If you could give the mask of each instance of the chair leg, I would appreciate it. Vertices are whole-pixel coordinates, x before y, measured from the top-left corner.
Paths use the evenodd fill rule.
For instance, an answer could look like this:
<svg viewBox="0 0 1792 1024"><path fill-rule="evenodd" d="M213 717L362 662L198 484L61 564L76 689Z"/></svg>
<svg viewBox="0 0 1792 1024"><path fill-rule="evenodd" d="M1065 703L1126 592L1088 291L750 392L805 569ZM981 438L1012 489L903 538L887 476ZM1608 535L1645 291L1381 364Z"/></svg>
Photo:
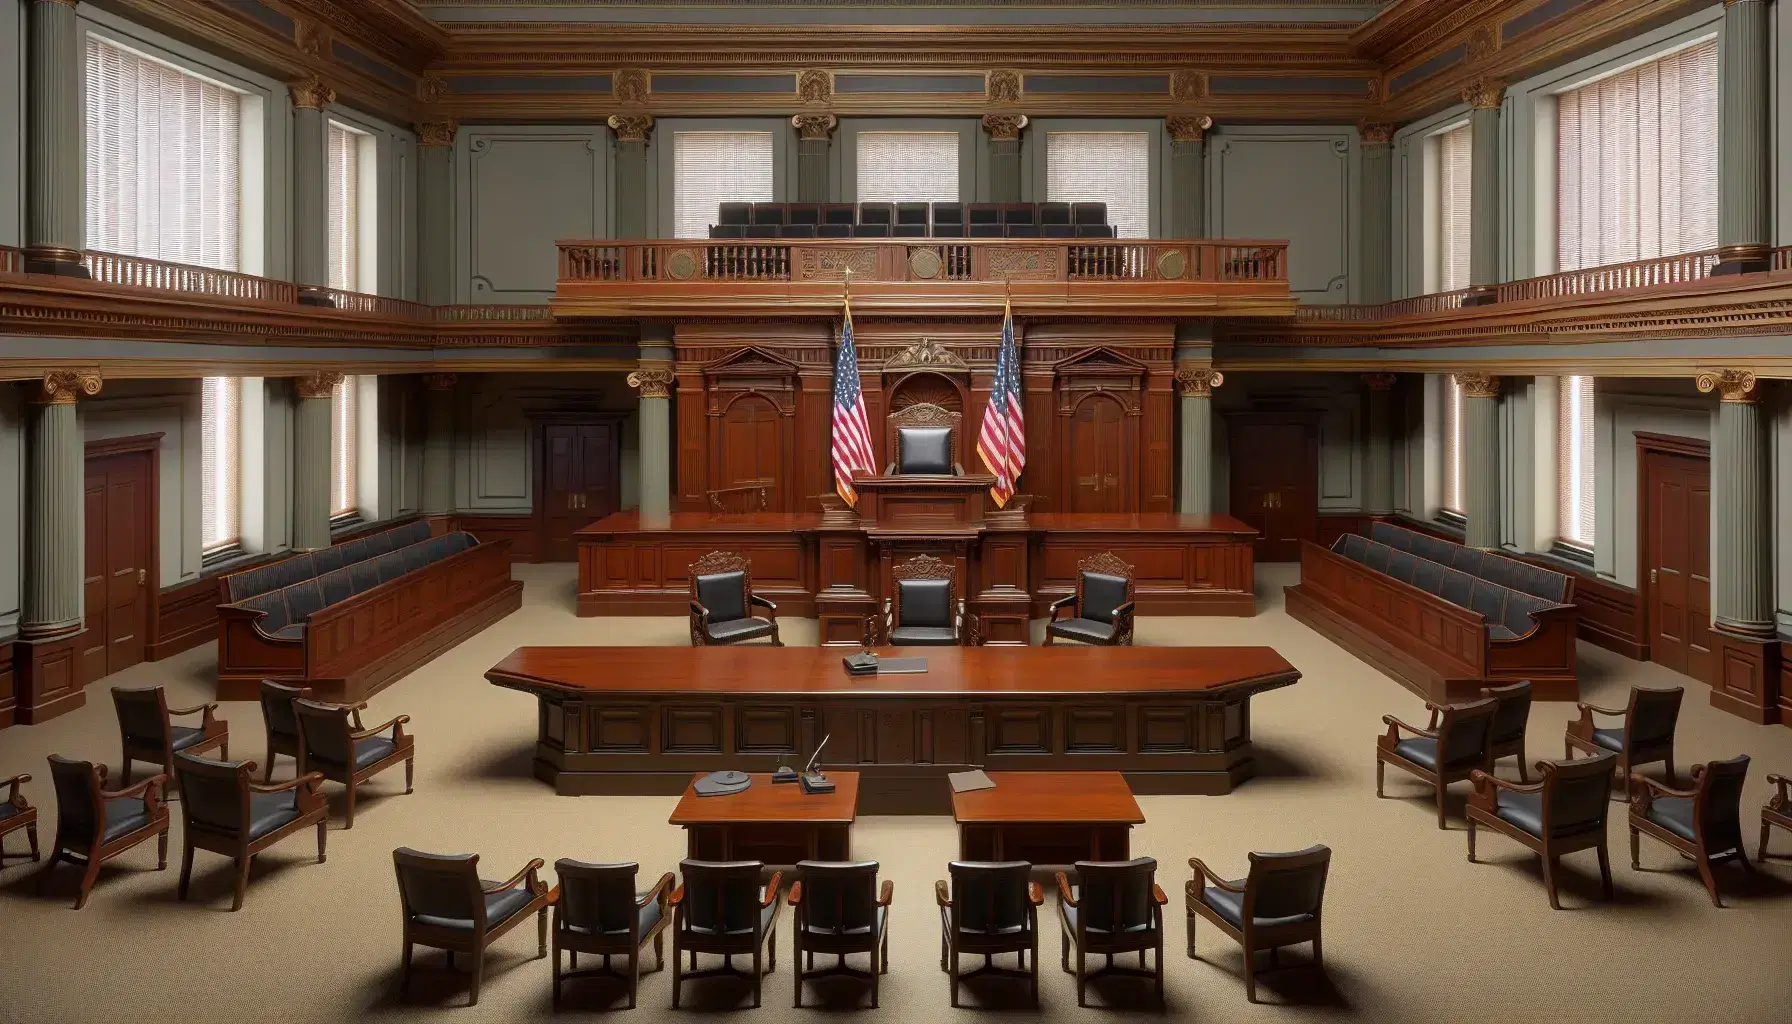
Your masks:
<svg viewBox="0 0 1792 1024"><path fill-rule="evenodd" d="M1436 787L1437 825L1439 830L1446 830L1445 800L1446 792L1446 783L1439 777Z"/></svg>
<svg viewBox="0 0 1792 1024"><path fill-rule="evenodd" d="M942 930L942 954L941 967L948 975L948 983L950 1000L950 1005L955 1008L959 1006L959 977L957 967L957 957L951 954L944 930Z"/></svg>
<svg viewBox="0 0 1792 1024"><path fill-rule="evenodd" d="M1163 930L1160 922L1154 956L1154 973L1157 999L1160 1007L1164 1004L1164 991ZM1143 953L1140 958L1143 960Z"/></svg>
<svg viewBox="0 0 1792 1024"><path fill-rule="evenodd" d="M680 955L680 950L675 939L673 946L672 981L672 1006L675 1010L680 1007L680 988L682 959Z"/></svg>
<svg viewBox="0 0 1792 1024"><path fill-rule="evenodd" d="M237 860L236 883L232 911L240 910L245 894L252 858L246 854Z"/></svg>
<svg viewBox="0 0 1792 1024"><path fill-rule="evenodd" d="M1197 959L1196 946L1196 916L1191 913L1186 918L1187 925L1186 930L1186 954L1189 959Z"/></svg>
<svg viewBox="0 0 1792 1024"><path fill-rule="evenodd" d="M1757 860L1765 861L1767 857L1767 850L1771 827L1770 823L1764 819L1762 823ZM35 861L35 830L32 831L34 857Z"/></svg>
<svg viewBox="0 0 1792 1024"><path fill-rule="evenodd" d="M1640 831L1632 824L1629 828L1629 841L1631 866L1633 870L1640 870Z"/></svg>
<svg viewBox="0 0 1792 1024"><path fill-rule="evenodd" d="M1314 966L1323 970L1323 958L1322 941L1319 936L1315 936L1312 942L1312 951Z"/></svg>
<svg viewBox="0 0 1792 1024"><path fill-rule="evenodd" d="M548 952L549 910L545 905L538 913L538 958L545 957Z"/></svg>
<svg viewBox="0 0 1792 1024"><path fill-rule="evenodd" d="M1718 887L1709 858L1702 856L1696 857L1699 874L1708 892L1712 903L1715 907L1722 908L1723 905Z"/></svg>
<svg viewBox="0 0 1792 1024"><path fill-rule="evenodd" d="M89 857L74 906L75 911L82 909L98 876L101 864L96 850L90 852Z"/></svg>
<svg viewBox="0 0 1792 1024"><path fill-rule="evenodd" d="M1476 862L1476 840L1477 832L1475 818L1471 814L1467 819L1467 858L1470 863Z"/></svg>
<svg viewBox="0 0 1792 1024"><path fill-rule="evenodd" d="M271 737L268 744L265 763L264 776L264 783L271 783L273 771L275 754Z"/></svg>
<svg viewBox="0 0 1792 1024"><path fill-rule="evenodd" d="M1079 1008L1087 1007L1085 990L1086 972L1086 959L1080 946L1078 946L1075 967L1075 974L1078 1004Z"/></svg>
<svg viewBox="0 0 1792 1024"><path fill-rule="evenodd" d="M405 763L405 770L406 786L405 793L409 794L413 792L414 787L413 783L414 779L414 758L412 759L407 759Z"/></svg>
<svg viewBox="0 0 1792 1024"><path fill-rule="evenodd" d="M167 869L167 853L169 842L169 826L166 823L158 834L158 871Z"/></svg>
<svg viewBox="0 0 1792 1024"><path fill-rule="evenodd" d="M1602 840L1597 849L1598 858L1601 872L1603 897L1608 902L1614 899L1614 892L1607 844Z"/></svg>
<svg viewBox="0 0 1792 1024"><path fill-rule="evenodd" d="M664 970L664 932L662 931L655 934L654 939L654 948L656 960L656 971Z"/></svg>
<svg viewBox="0 0 1792 1024"><path fill-rule="evenodd" d="M1553 909L1560 910L1561 906L1559 902L1556 884L1553 873L1555 864L1554 858L1546 855L1542 857L1542 871L1550 904Z"/></svg>
<svg viewBox="0 0 1792 1024"><path fill-rule="evenodd" d="M561 949L559 942L559 935L556 933L551 951L552 961L552 1004L556 1009L560 1006L562 998L562 972Z"/></svg>
<svg viewBox="0 0 1792 1024"><path fill-rule="evenodd" d="M1247 1002L1256 1003L1256 972L1254 950L1247 945L1244 949L1244 968L1247 997Z"/></svg>
<svg viewBox="0 0 1792 1024"><path fill-rule="evenodd" d="M177 887L177 900L186 901L188 894L191 870L194 856L194 848L189 839L184 845L181 874Z"/></svg>
<svg viewBox="0 0 1792 1024"><path fill-rule="evenodd" d="M352 829L354 822L356 806L356 787L351 773L347 785L345 829Z"/></svg>
<svg viewBox="0 0 1792 1024"><path fill-rule="evenodd" d="M800 943L793 941L793 1006L800 1008L802 1004L804 968L803 970L804 958ZM807 962L811 970L813 967L813 958L811 954ZM799 930L793 924L793 939Z"/></svg>
<svg viewBox="0 0 1792 1024"><path fill-rule="evenodd" d="M873 1009L879 1008L880 1000L881 977L885 970L884 959L875 946L871 952L871 1005Z"/></svg>
<svg viewBox="0 0 1792 1024"><path fill-rule="evenodd" d="M762 946L756 944L754 948L752 969L753 981L753 1008L759 1008L761 1004L763 981Z"/></svg>
<svg viewBox="0 0 1792 1024"><path fill-rule="evenodd" d="M1038 937L1035 930L1029 966L1030 970L1030 994L1032 1005L1036 1010L1039 1006L1039 960Z"/></svg>
<svg viewBox="0 0 1792 1024"><path fill-rule="evenodd" d="M1525 761L1525 755L1521 750L1516 757L1518 773L1522 784L1528 784L1528 776Z"/></svg>
<svg viewBox="0 0 1792 1024"><path fill-rule="evenodd" d="M636 1008L639 982L639 948L630 951L628 966L629 972L628 1008L632 1009Z"/></svg>
<svg viewBox="0 0 1792 1024"><path fill-rule="evenodd" d="M33 863L40 860L38 829L34 823L26 827L26 831L30 849L30 856ZM1765 848L1765 830L1767 826L1763 825L1763 852Z"/></svg>
<svg viewBox="0 0 1792 1024"><path fill-rule="evenodd" d="M400 996L402 1000L408 993L413 953L413 945L408 941L404 943L401 966Z"/></svg>
<svg viewBox="0 0 1792 1024"><path fill-rule="evenodd" d="M469 999L468 1006L477 1005L481 986L485 957L485 951L482 947L471 954L472 962Z"/></svg>
<svg viewBox="0 0 1792 1024"><path fill-rule="evenodd" d="M326 862L327 828L327 818L317 823L317 858L319 863Z"/></svg>
<svg viewBox="0 0 1792 1024"><path fill-rule="evenodd" d="M1379 799L1384 796L1384 788L1385 762L1378 758L1376 762L1376 795Z"/></svg>

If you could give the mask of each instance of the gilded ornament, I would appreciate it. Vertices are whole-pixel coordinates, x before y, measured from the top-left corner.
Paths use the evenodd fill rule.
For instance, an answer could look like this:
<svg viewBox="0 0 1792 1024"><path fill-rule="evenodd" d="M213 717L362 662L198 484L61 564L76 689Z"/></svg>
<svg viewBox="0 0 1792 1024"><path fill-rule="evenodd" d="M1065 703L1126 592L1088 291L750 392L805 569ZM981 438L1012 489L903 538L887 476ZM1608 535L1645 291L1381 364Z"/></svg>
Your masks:
<svg viewBox="0 0 1792 1024"><path fill-rule="evenodd" d="M1022 78L1016 70L992 70L986 75L986 99L990 104L999 105L1016 104L1020 102L1022 87Z"/></svg>
<svg viewBox="0 0 1792 1024"><path fill-rule="evenodd" d="M1187 269L1188 261L1186 253L1180 249L1167 249L1160 252L1156 261L1156 266L1159 277L1165 280L1177 280L1182 278Z"/></svg>
<svg viewBox="0 0 1792 1024"><path fill-rule="evenodd" d="M74 404L80 396L93 397L101 391L102 379L98 372L86 371L52 371L45 374L39 392L33 399L37 404L50 405Z"/></svg>
<svg viewBox="0 0 1792 1024"><path fill-rule="evenodd" d="M805 104L825 104L831 102L833 95L833 83L832 76L828 71L817 69L806 69L798 73L797 84L798 99Z"/></svg>
<svg viewBox="0 0 1792 1024"><path fill-rule="evenodd" d="M1397 385L1397 377L1390 373L1371 373L1363 375L1363 380L1368 390L1376 392L1389 392Z"/></svg>
<svg viewBox="0 0 1792 1024"><path fill-rule="evenodd" d="M993 113L984 115L981 122L984 129L989 135L992 141L1019 141L1021 131L1029 124L1026 115Z"/></svg>
<svg viewBox="0 0 1792 1024"><path fill-rule="evenodd" d="M644 114L618 114L609 116L606 123L615 133L619 142L645 142L647 137L653 126L654 120L652 116Z"/></svg>
<svg viewBox="0 0 1792 1024"><path fill-rule="evenodd" d="M318 371L295 379L295 387L298 397L302 399L329 399L345 377L343 373L332 371Z"/></svg>
<svg viewBox="0 0 1792 1024"><path fill-rule="evenodd" d="M681 281L688 280L697 273L698 263L696 256L691 250L685 249L673 251L666 259L666 274L674 280Z"/></svg>
<svg viewBox="0 0 1792 1024"><path fill-rule="evenodd" d="M1173 101L1188 102L1199 100L1205 97L1207 92L1205 75L1193 70L1184 69L1172 71L1170 79L1170 94Z"/></svg>
<svg viewBox="0 0 1792 1024"><path fill-rule="evenodd" d="M1506 83L1498 80L1482 78L1475 81L1466 86L1461 93L1463 101L1477 109L1498 109L1503 102Z"/></svg>
<svg viewBox="0 0 1792 1024"><path fill-rule="evenodd" d="M1185 365L1176 369L1175 376L1181 397L1211 398L1212 389L1222 385L1224 378L1221 372L1208 367Z"/></svg>
<svg viewBox="0 0 1792 1024"><path fill-rule="evenodd" d="M423 375L423 384L426 391L435 392L441 392L452 391L456 386L458 379L457 373L430 373Z"/></svg>
<svg viewBox="0 0 1792 1024"><path fill-rule="evenodd" d="M1756 375L1751 371L1728 369L1702 372L1697 377L1697 387L1702 393L1720 392L1722 403L1753 404L1758 402L1761 396Z"/></svg>
<svg viewBox="0 0 1792 1024"><path fill-rule="evenodd" d="M933 248L923 247L911 249L908 262L911 274L915 277L926 280L937 278L943 267L943 262L937 250Z"/></svg>
<svg viewBox="0 0 1792 1024"><path fill-rule="evenodd" d="M443 148L452 146L458 130L458 122L452 119L447 120L422 122L416 126L418 145L425 148Z"/></svg>
<svg viewBox="0 0 1792 1024"><path fill-rule="evenodd" d="M321 110L336 101L337 96L335 90L326 84L319 76L314 74L299 82L288 84L293 106L298 109Z"/></svg>
<svg viewBox="0 0 1792 1024"><path fill-rule="evenodd" d="M945 348L932 339L923 339L906 348L886 362L885 369L890 370L913 368L923 368L946 369L962 371L969 368L961 357Z"/></svg>
<svg viewBox="0 0 1792 1024"><path fill-rule="evenodd" d="M1396 125L1363 121L1358 123L1359 134L1363 145L1382 146L1389 145L1396 130Z"/></svg>
<svg viewBox="0 0 1792 1024"><path fill-rule="evenodd" d="M792 116L791 123L798 129L800 141L827 141L837 126L838 120L834 114L810 113Z"/></svg>
<svg viewBox="0 0 1792 1024"><path fill-rule="evenodd" d="M642 104L647 102L650 90L650 79L647 71L640 69L623 69L615 73L612 80L613 98L618 102L628 104Z"/></svg>
<svg viewBox="0 0 1792 1024"><path fill-rule="evenodd" d="M1213 119L1207 115L1184 115L1170 115L1165 119L1166 129L1174 143L1199 143L1203 141L1205 133L1213 127Z"/></svg>
<svg viewBox="0 0 1792 1024"><path fill-rule="evenodd" d="M304 17L295 20L295 43L300 52L314 58L322 58L328 46L329 38L327 28L315 21Z"/></svg>
<svg viewBox="0 0 1792 1024"><path fill-rule="evenodd" d="M435 72L426 72L418 82L418 96L425 103L439 103L448 95L449 89L447 82L441 75Z"/></svg>
<svg viewBox="0 0 1792 1024"><path fill-rule="evenodd" d="M1493 28L1485 25L1475 31L1469 38L1466 44L1466 53L1468 61L1482 61L1492 56L1499 46Z"/></svg>
<svg viewBox="0 0 1792 1024"><path fill-rule="evenodd" d="M674 378L673 370L659 368L644 368L630 373L627 378L628 385L639 390L641 399L659 398L665 399L670 397L670 388Z"/></svg>
<svg viewBox="0 0 1792 1024"><path fill-rule="evenodd" d="M1465 398L1493 399L1498 397L1502 386L1502 380L1499 376L1480 373L1456 373L1451 376Z"/></svg>

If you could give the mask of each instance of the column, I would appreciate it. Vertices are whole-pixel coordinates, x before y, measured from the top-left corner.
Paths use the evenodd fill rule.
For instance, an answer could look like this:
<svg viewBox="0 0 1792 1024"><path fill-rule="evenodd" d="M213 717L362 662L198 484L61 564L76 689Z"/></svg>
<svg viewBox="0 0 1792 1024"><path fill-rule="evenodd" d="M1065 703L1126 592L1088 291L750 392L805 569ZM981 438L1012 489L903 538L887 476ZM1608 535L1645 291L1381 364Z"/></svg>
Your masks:
<svg viewBox="0 0 1792 1024"><path fill-rule="evenodd" d="M1498 399L1502 382L1501 377L1476 373L1458 373L1453 376L1460 389L1461 407L1461 435L1458 456L1461 466L1464 512L1467 519L1465 541L1466 546L1492 550L1500 546L1499 458L1498 439Z"/></svg>
<svg viewBox="0 0 1792 1024"><path fill-rule="evenodd" d="M1719 263L1713 274L1732 274L1768 270L1772 236L1771 149L1772 144L1769 5L1767 0L1725 0L1719 121L1720 139Z"/></svg>
<svg viewBox="0 0 1792 1024"><path fill-rule="evenodd" d="M1205 115L1173 115L1166 118L1166 129L1171 141L1170 174L1171 217L1168 237L1176 239L1206 238L1205 205L1205 132L1213 126L1212 118Z"/></svg>
<svg viewBox="0 0 1792 1024"><path fill-rule="evenodd" d="M1721 630L1766 641L1775 637L1771 518L1772 497L1767 414L1761 404L1761 390L1752 371L1724 370L1699 374L1697 384L1701 392L1721 394L1715 442L1712 446L1712 465L1714 562L1712 568L1712 604L1715 623Z"/></svg>
<svg viewBox="0 0 1792 1024"><path fill-rule="evenodd" d="M83 58L76 17L76 0L27 0L28 36L25 53L28 68L25 262L28 272L73 277L90 277L83 263L84 233L82 138L84 127L79 84Z"/></svg>
<svg viewBox="0 0 1792 1024"><path fill-rule="evenodd" d="M1376 304L1391 301L1393 297L1393 163L1391 141L1395 129L1392 124L1360 124L1362 182L1361 186L1360 301L1366 304Z"/></svg>
<svg viewBox="0 0 1792 1024"><path fill-rule="evenodd" d="M332 483L331 479L333 410L333 396L344 375L334 372L318 372L294 380L298 401L294 409L292 501L292 548L301 551L328 547L331 543Z"/></svg>
<svg viewBox="0 0 1792 1024"><path fill-rule="evenodd" d="M99 394L102 383L98 373L48 372L33 397L27 433L25 495L24 589L19 634L23 641L47 640L72 635L82 629L84 501L84 445L77 415L77 398Z"/></svg>
<svg viewBox="0 0 1792 1024"><path fill-rule="evenodd" d="M336 100L335 91L316 76L289 86L293 110L293 277L300 290L299 302L311 305L334 305L322 290L329 288L327 124L324 109Z"/></svg>
<svg viewBox="0 0 1792 1024"><path fill-rule="evenodd" d="M1367 389L1365 483L1364 512L1372 516L1385 516L1394 512L1393 461L1393 399L1397 378L1393 374L1373 373L1362 376Z"/></svg>
<svg viewBox="0 0 1792 1024"><path fill-rule="evenodd" d="M648 114L619 114L609 116L607 123L615 134L617 142L616 181L617 208L613 227L616 238L630 240L644 239L647 235L648 189L647 140L655 120ZM671 235L670 229L661 234Z"/></svg>
<svg viewBox="0 0 1792 1024"><path fill-rule="evenodd" d="M452 148L458 126L455 120L422 122L416 126L419 149L417 219L418 267L418 301L432 305L446 305L454 303L453 255L454 205L452 171Z"/></svg>
<svg viewBox="0 0 1792 1024"><path fill-rule="evenodd" d="M458 377L451 373L431 373L423 376L425 425L421 491L421 512L427 516L446 516L454 510L453 452L453 394Z"/></svg>
<svg viewBox="0 0 1792 1024"><path fill-rule="evenodd" d="M1019 202L1022 196L1021 133L1029 122L1025 115L1012 113L992 113L983 116L981 123L989 139L990 194L989 200L993 202Z"/></svg>
<svg viewBox="0 0 1792 1024"><path fill-rule="evenodd" d="M1223 384L1223 375L1209 366L1185 363L1178 366L1175 376L1179 391L1180 448L1178 512L1187 515L1212 515L1213 441L1212 418L1212 389Z"/></svg>
<svg viewBox="0 0 1792 1024"><path fill-rule="evenodd" d="M628 374L627 384L640 392L640 523L645 529L664 529L670 526L671 496L671 393L674 377L672 369L672 331L669 325L648 323L642 328L640 369Z"/></svg>
<svg viewBox="0 0 1792 1024"><path fill-rule="evenodd" d="M1493 303L1499 278L1500 164L1500 125L1505 83L1482 80L1464 90L1463 99L1473 107L1471 118L1472 143L1471 176L1470 285L1473 292L1465 302L1466 306Z"/></svg>
<svg viewBox="0 0 1792 1024"><path fill-rule="evenodd" d="M830 139L838 123L835 115L823 113L796 114L791 120L798 133L797 156L797 202L820 203L829 201Z"/></svg>

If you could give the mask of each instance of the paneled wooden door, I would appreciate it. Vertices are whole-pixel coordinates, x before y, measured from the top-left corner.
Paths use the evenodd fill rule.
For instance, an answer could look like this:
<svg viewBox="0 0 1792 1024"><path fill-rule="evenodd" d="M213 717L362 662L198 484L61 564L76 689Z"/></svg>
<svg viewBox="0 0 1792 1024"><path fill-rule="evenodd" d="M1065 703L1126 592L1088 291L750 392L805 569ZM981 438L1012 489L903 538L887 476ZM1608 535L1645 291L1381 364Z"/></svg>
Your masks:
<svg viewBox="0 0 1792 1024"><path fill-rule="evenodd" d="M1715 666L1710 628L1709 520L1710 500L1710 467L1709 458L1655 450L1642 451L1643 559L1651 659L1674 670L1710 682Z"/></svg>
<svg viewBox="0 0 1792 1024"><path fill-rule="evenodd" d="M1133 506L1129 498L1133 489L1126 411L1116 399L1099 395L1084 399L1070 415L1067 450L1068 511L1074 513L1114 513L1130 511Z"/></svg>
<svg viewBox="0 0 1792 1024"><path fill-rule="evenodd" d="M80 640L78 670L82 686L144 661L149 623L149 603L154 590L153 454L145 450L87 458L85 468L84 529L85 533L84 606L86 631Z"/></svg>
<svg viewBox="0 0 1792 1024"><path fill-rule="evenodd" d="M591 423L547 423L542 426L542 463L536 516L540 533L540 561L576 561L575 531L618 510L620 506L620 424L617 420Z"/></svg>
<svg viewBox="0 0 1792 1024"><path fill-rule="evenodd" d="M1316 540L1318 528L1317 483L1317 425L1300 419L1239 417L1228 420L1230 499L1231 515L1260 531L1255 543L1254 558L1258 563L1299 561L1301 540Z"/></svg>
<svg viewBox="0 0 1792 1024"><path fill-rule="evenodd" d="M785 447L784 415L763 396L748 394L730 403L720 418L718 426L720 433L716 471L717 487L723 489L763 485L764 511L786 512L783 478ZM758 495L736 494L724 506L730 510L760 511Z"/></svg>

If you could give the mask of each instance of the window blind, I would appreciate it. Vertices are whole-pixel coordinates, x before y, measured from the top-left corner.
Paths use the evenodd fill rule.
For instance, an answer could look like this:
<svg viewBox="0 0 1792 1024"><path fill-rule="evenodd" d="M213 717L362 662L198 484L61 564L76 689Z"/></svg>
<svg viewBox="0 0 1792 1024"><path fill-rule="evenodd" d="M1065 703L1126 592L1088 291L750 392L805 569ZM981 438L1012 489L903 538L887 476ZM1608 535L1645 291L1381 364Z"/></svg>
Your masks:
<svg viewBox="0 0 1792 1024"><path fill-rule="evenodd" d="M1590 549L1594 543L1595 503L1594 378L1590 376L1569 376L1558 379L1558 535L1562 541Z"/></svg>
<svg viewBox="0 0 1792 1024"><path fill-rule="evenodd" d="M1462 429L1460 388L1452 375L1445 375L1442 391L1442 440L1441 465L1442 487L1441 504L1444 509L1459 514L1463 513L1463 500L1460 450Z"/></svg>
<svg viewBox="0 0 1792 1024"><path fill-rule="evenodd" d="M1567 271L1713 248L1718 245L1718 47L1714 40L1559 95L1557 160L1558 270Z"/></svg>
<svg viewBox="0 0 1792 1024"><path fill-rule="evenodd" d="M959 198L959 133L949 131L863 131L856 134L856 195L860 202L956 202Z"/></svg>
<svg viewBox="0 0 1792 1024"><path fill-rule="evenodd" d="M1470 286L1472 147L1472 128L1464 125L1438 136L1439 179L1438 198L1437 282L1439 291L1455 291Z"/></svg>
<svg viewBox="0 0 1792 1024"><path fill-rule="evenodd" d="M240 466L239 447L240 414L239 385L237 378L209 377L202 381L202 551L208 552L232 546L240 542L239 497Z"/></svg>
<svg viewBox="0 0 1792 1024"><path fill-rule="evenodd" d="M1109 220L1118 238L1142 239L1150 237L1150 134L1143 132L1048 132L1046 140L1048 202L1106 202Z"/></svg>
<svg viewBox="0 0 1792 1024"><path fill-rule="evenodd" d="M715 223L720 202L768 202L774 200L774 135L766 132L684 131L673 133L674 181L674 238L708 238L708 228Z"/></svg>
<svg viewBox="0 0 1792 1024"><path fill-rule="evenodd" d="M345 376L335 389L332 399L333 422L332 427L331 456L332 517L358 510L357 478L358 402L357 377Z"/></svg>
<svg viewBox="0 0 1792 1024"><path fill-rule="evenodd" d="M87 35L85 79L85 219L87 244L97 250L234 271L240 269L240 97L237 93L91 35Z"/></svg>
<svg viewBox="0 0 1792 1024"><path fill-rule="evenodd" d="M332 122L328 129L327 152L328 171L329 265L330 287L347 291L360 291L360 213L359 204L360 146L365 136Z"/></svg>

